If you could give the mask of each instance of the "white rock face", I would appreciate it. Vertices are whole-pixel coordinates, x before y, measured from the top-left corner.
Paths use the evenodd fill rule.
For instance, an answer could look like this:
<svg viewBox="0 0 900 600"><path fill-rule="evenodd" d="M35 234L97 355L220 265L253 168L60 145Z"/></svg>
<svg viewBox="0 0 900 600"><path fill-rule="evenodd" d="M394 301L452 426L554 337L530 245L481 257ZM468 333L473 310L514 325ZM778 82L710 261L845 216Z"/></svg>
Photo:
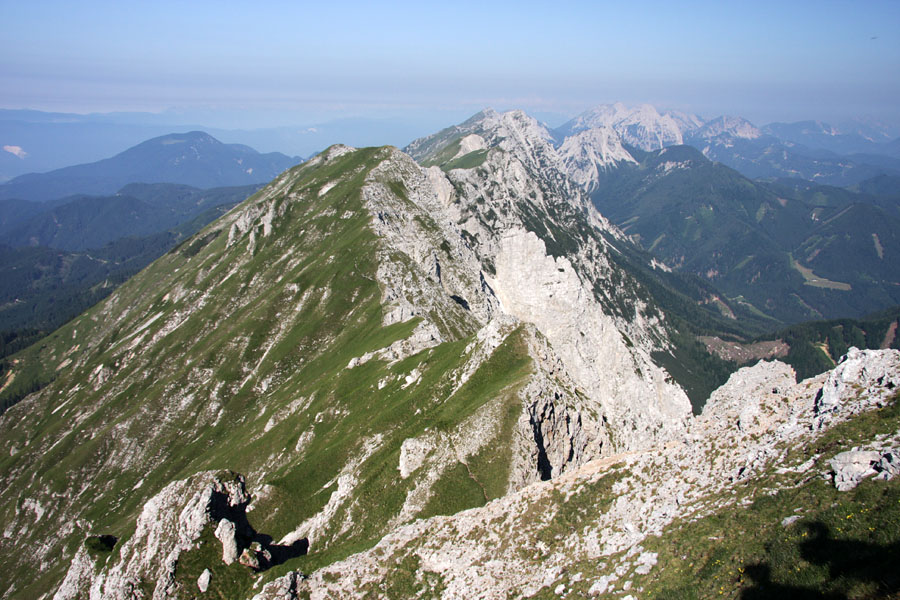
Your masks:
<svg viewBox="0 0 900 600"><path fill-rule="evenodd" d="M405 479L409 477L411 473L418 469L423 463L428 454L432 452L436 448L428 440L419 438L409 438L402 443L398 469L399 469L401 478Z"/></svg>
<svg viewBox="0 0 900 600"><path fill-rule="evenodd" d="M565 127L573 133L593 128L611 128L617 132L626 143L648 151L657 150L669 145L682 144L685 134L697 129L702 124L702 120L695 116L673 111L660 113L655 107L646 104L635 107L627 107L621 103L600 105L580 115Z"/></svg>
<svg viewBox="0 0 900 600"><path fill-rule="evenodd" d="M788 398L795 386L795 373L791 367L778 361L772 362L762 361L751 367L741 369L731 375L728 381L712 393L697 421L707 427L720 427L726 430L732 426L744 435L748 436L771 429L774 423L784 422L791 410L790 403L782 400Z"/></svg>
<svg viewBox="0 0 900 600"><path fill-rule="evenodd" d="M616 167L621 163L630 163L637 164L637 162L623 146L620 137L613 128L604 126L591 128L566 138L559 149L565 165L566 172L573 181L589 193L596 189L601 171Z"/></svg>
<svg viewBox="0 0 900 600"><path fill-rule="evenodd" d="M891 395L893 390L900 388L900 373L893 364L891 355L875 350L862 350L852 347L834 370L830 372L822 387L820 396L816 399L815 410L818 417L815 427L821 427L826 424L848 396L858 395L859 400L854 403L852 410L860 411L882 403Z"/></svg>
<svg viewBox="0 0 900 600"><path fill-rule="evenodd" d="M840 491L848 491L856 487L865 478L876 474L875 465L879 463L882 457L880 452L855 450L839 453L828 462L834 472L834 485Z"/></svg>
<svg viewBox="0 0 900 600"><path fill-rule="evenodd" d="M486 149L487 145L484 138L476 134L470 134L460 140L460 150L454 158L461 157L474 151Z"/></svg>
<svg viewBox="0 0 900 600"><path fill-rule="evenodd" d="M239 555L238 545L235 536L236 529L234 523L226 519L222 519L219 523L215 531L215 537L222 543L223 561L226 565L230 565L238 559Z"/></svg>
<svg viewBox="0 0 900 600"><path fill-rule="evenodd" d="M85 590L92 590L94 581L96 577L96 568L85 547L83 546L78 549L70 565L65 578L53 597L54 600L74 600L83 597ZM95 597L91 591L90 599Z"/></svg>
<svg viewBox="0 0 900 600"><path fill-rule="evenodd" d="M573 379L596 401L611 422L618 425L617 437L622 451L658 444L657 434L668 436L683 431L691 411L689 399L678 386L668 383L666 374L638 349L628 348L613 318L606 314L583 284L568 259L548 256L543 242L532 232L513 229L502 238L496 261L496 278L490 281L505 311L523 321L535 324L559 354Z"/></svg>
<svg viewBox="0 0 900 600"><path fill-rule="evenodd" d="M201 593L205 593L208 589L211 579L211 573L208 569L204 569L198 579L197 585Z"/></svg>
<svg viewBox="0 0 900 600"><path fill-rule="evenodd" d="M483 324L501 312L522 322L534 324L553 346L569 376L591 401L585 412L593 419L604 418L615 431L616 449L636 449L683 432L691 405L682 390L649 358L652 351L664 348L666 335L656 318L643 316L643 301L633 298L634 315L612 316L609 306L599 303L595 289L609 287L605 280L614 278L603 235L616 239L625 237L597 214L578 187L566 175L565 154L553 147L551 135L542 125L519 110L501 114L488 110L457 128L463 144L491 147L482 168L454 170L445 175L434 168L423 170L400 154L372 178L401 175L408 194L401 214L387 186L366 188L365 194L376 231L386 240L386 247L402 249L421 270L413 277L391 267L381 276L386 302L395 303L404 315L429 314L446 308L433 293L435 281L447 292L466 299L472 316ZM571 256L553 258L544 241L527 228L529 209L550 222L566 211L596 228L597 235L570 245ZM612 129L585 132L583 139L596 143L605 160L632 160ZM436 256L432 248L449 241L452 257ZM440 232L439 237L419 225L428 218ZM626 289L607 289L608 297L629 295ZM427 138L410 145L413 149L435 143ZM614 451L612 445L606 443L604 452ZM485 271L484 264L490 264L495 272ZM442 142L452 143L452 135Z"/></svg>

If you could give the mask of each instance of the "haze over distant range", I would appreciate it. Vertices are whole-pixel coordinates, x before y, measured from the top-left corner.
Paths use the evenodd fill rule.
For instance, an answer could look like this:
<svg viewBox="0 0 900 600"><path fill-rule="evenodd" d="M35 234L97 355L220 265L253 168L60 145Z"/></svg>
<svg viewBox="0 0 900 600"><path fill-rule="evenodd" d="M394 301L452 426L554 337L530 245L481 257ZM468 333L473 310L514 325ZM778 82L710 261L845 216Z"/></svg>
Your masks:
<svg viewBox="0 0 900 600"><path fill-rule="evenodd" d="M92 1L75 3L53 1L37 3L4 3L0 34L5 51L0 56L0 108L28 108L60 112L164 111L166 124L201 124L230 130L317 123L345 117L404 119L427 131L454 122L486 106L524 109L555 125L599 102L649 103L704 115L739 114L758 123L816 118L833 121L850 116L900 120L900 4L889 1L850 3L801 1L786 3L653 2L621 3L456 2L437 5L419 2L247 3L191 2L123 3Z"/></svg>

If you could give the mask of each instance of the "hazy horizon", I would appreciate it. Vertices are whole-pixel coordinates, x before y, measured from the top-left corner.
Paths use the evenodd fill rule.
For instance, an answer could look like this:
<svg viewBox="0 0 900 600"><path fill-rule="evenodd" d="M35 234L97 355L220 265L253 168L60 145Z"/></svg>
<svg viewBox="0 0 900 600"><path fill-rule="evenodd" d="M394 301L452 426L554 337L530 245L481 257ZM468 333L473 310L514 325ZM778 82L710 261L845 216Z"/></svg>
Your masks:
<svg viewBox="0 0 900 600"><path fill-rule="evenodd" d="M536 3L470 3L433 7L405 1L376 5L354 2L307 6L282 1L240 6L207 2L124 5L100 1L79 3L5 4L1 33L6 51L0 59L0 108L73 113L148 112L214 127L239 129L316 124L344 118L375 118L449 124L488 106L501 110L517 108L560 122L598 104L618 101L688 111L709 119L722 114L740 115L759 125L774 121L870 119L900 123L900 4L885 1L863 3L813 2L736 4L708 2L631 4L568 2L552 6Z"/></svg>

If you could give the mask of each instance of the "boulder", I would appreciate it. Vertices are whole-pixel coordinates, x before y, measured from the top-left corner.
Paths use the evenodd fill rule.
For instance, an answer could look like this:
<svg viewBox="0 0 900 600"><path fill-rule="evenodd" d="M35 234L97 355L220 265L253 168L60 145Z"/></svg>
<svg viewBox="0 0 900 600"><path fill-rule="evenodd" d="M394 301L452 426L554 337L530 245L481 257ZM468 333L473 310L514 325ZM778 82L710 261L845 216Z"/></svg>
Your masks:
<svg viewBox="0 0 900 600"><path fill-rule="evenodd" d="M205 569L201 574L197 581L198 587L201 593L205 593L208 589L211 578L211 573L209 569Z"/></svg>
<svg viewBox="0 0 900 600"><path fill-rule="evenodd" d="M245 549L242 553L239 560L240 564L257 571L265 569L271 565L272 557L271 553L257 542L253 542L250 547Z"/></svg>
<svg viewBox="0 0 900 600"><path fill-rule="evenodd" d="M223 562L229 566L238 559L239 555L235 524L227 519L220 520L215 532L215 537L222 542L223 550Z"/></svg>
<svg viewBox="0 0 900 600"><path fill-rule="evenodd" d="M840 491L852 490L865 478L876 474L875 465L881 461L882 456L879 452L871 451L852 450L837 454L829 463L834 473L833 478L835 487Z"/></svg>

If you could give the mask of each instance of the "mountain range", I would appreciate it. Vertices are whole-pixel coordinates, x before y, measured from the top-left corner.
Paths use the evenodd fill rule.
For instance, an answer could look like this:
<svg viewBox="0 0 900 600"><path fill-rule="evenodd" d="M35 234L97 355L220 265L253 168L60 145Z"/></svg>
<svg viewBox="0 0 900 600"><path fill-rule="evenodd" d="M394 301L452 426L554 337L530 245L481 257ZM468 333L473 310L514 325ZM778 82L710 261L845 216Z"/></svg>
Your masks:
<svg viewBox="0 0 900 600"><path fill-rule="evenodd" d="M14 199L34 201L47 201L78 194L101 195L113 194L128 183L176 183L202 188L246 185L266 182L300 160L278 153L260 154L249 147L236 144L224 144L204 132L195 131L183 134L171 134L148 140L110 158L91 163L72 166L44 173L33 173L19 176L0 186L0 199Z"/></svg>
<svg viewBox="0 0 900 600"><path fill-rule="evenodd" d="M743 302L778 322L789 323L818 318L856 317L900 303L900 276L889 257L897 253L898 208L895 176L882 175L860 182L851 190L790 178L771 181L751 180L720 162L714 162L694 146L670 144L703 138L706 149L761 139L762 134L746 121L721 118L697 126L697 120L677 113L660 116L651 107L630 111L620 105L593 110L554 133L569 176L589 194L598 210L671 269L690 272L711 282L735 302ZM573 133L560 140L563 131ZM678 128L689 123L687 132Z"/></svg>
<svg viewBox="0 0 900 600"><path fill-rule="evenodd" d="M718 222L741 253L761 245L775 254L775 240L809 216L804 198L826 191L786 186L782 196L683 145L663 145L667 130L625 125L632 136L664 146L643 150L612 127L582 122L563 139L524 113L485 111L404 148L334 146L275 177L268 185L161 257L91 308L3 364L0 402L18 396L0 418L2 562L14 576L0 580L2 598L223 598L444 597L758 597L825 593L882 596L900 591L894 571L900 514L899 351L895 350L897 321L878 320L879 350L850 349L834 368L799 382L787 364L765 362L742 368L709 352L699 335L744 341L771 320L749 301L731 298L695 272L711 232L702 216L726 213ZM681 239L653 244L642 223L697 192L696 180L711 189L698 206L652 223ZM638 218L620 225L597 210L598 193L629 199ZM821 202L820 226L839 224L842 211L882 209L876 202L836 206L838 192ZM825 242L801 249L835 261ZM676 265L654 250L686 255Z"/></svg>
<svg viewBox="0 0 900 600"><path fill-rule="evenodd" d="M339 141L360 146L383 144L405 145L411 140L431 132L443 122L446 116L426 118L406 115L402 118L350 118L327 120L298 119L297 125L261 126L251 128L236 114L224 119L222 113L166 111L161 113L132 113L82 114L0 109L0 184L25 173L45 172L69 166L107 158L146 140L180 131L203 131L226 143L248 145L262 152L280 152L290 156L308 157Z"/></svg>
<svg viewBox="0 0 900 600"><path fill-rule="evenodd" d="M296 161L280 154L262 155L247 147L223 144L205 133L196 132L185 134L172 134L149 140L111 158L47 173L25 175L0 188L0 246L3 256L0 282L0 331L7 342L2 354L47 333L111 292L116 286L257 190L260 185L246 182L267 181ZM244 186L216 187L238 181ZM209 189L199 189L184 182L194 182Z"/></svg>
<svg viewBox="0 0 900 600"><path fill-rule="evenodd" d="M900 175L900 144L882 129L880 135L870 128L855 128L870 135L866 139L855 130L845 134L838 129L823 123L816 123L813 129L808 122L788 124L774 123L761 129L743 118L726 116L705 120L697 116L677 111L660 111L650 105L630 107L618 103L610 105L600 105L580 115L553 131L558 142L577 133L592 129L611 129L617 133L622 142L645 151L659 150L667 146L684 144L694 146L710 159L734 168L749 178L798 178L829 185L849 186L882 174Z"/></svg>

